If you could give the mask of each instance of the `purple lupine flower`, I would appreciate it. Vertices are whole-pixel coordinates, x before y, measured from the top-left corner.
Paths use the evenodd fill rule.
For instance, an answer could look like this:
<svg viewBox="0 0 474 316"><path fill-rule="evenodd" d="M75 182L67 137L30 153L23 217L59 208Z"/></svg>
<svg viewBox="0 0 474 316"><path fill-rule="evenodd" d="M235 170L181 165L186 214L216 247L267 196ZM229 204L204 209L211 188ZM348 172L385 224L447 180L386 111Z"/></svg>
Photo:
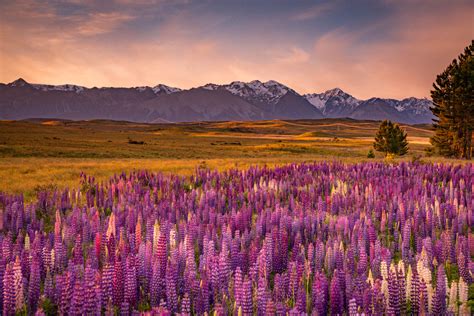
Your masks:
<svg viewBox="0 0 474 316"><path fill-rule="evenodd" d="M265 315L266 313L266 306L268 298L267 295L267 284L266 280L264 276L261 276L258 281L257 294L257 314L260 315Z"/></svg>
<svg viewBox="0 0 474 316"><path fill-rule="evenodd" d="M447 294L446 287L447 281L445 272L444 267L440 265L437 272L436 288L432 304L432 313L435 315L444 315L446 312L446 305Z"/></svg>
<svg viewBox="0 0 474 316"><path fill-rule="evenodd" d="M413 275L411 283L410 297L410 301L411 311L415 316L419 313L420 301L420 287L418 274L416 269L413 270Z"/></svg>
<svg viewBox="0 0 474 316"><path fill-rule="evenodd" d="M319 315L326 315L328 311L328 282L324 274L320 272L316 272L313 282L312 287L312 295L313 308L317 313Z"/></svg>
<svg viewBox="0 0 474 316"><path fill-rule="evenodd" d="M15 297L14 284L13 267L13 263L7 264L3 279L3 315L15 315Z"/></svg>
<svg viewBox="0 0 474 316"><path fill-rule="evenodd" d="M101 303L97 294L98 286L96 283L96 271L89 265L86 266L84 277L85 282L84 293L84 313L89 314L94 314L97 310Z"/></svg>
<svg viewBox="0 0 474 316"><path fill-rule="evenodd" d="M34 311L37 309L40 295L41 278L39 261L37 259L33 259L32 263L31 264L29 284L28 291L28 301L29 309L30 311Z"/></svg>
<svg viewBox="0 0 474 316"><path fill-rule="evenodd" d="M341 287L339 281L339 279L336 274L337 274L337 270L334 270L334 275L331 281L330 290L330 310L332 315L342 314L344 309L344 299L343 295L341 291Z"/></svg>
<svg viewBox="0 0 474 316"><path fill-rule="evenodd" d="M129 305L132 309L136 305L137 301L137 290L138 292L137 283L137 275L135 263L135 259L133 255L129 255L126 260L125 276L124 283L124 300L129 303Z"/></svg>
<svg viewBox="0 0 474 316"><path fill-rule="evenodd" d="M113 287L113 302L115 306L120 306L120 304L122 304L124 296L124 285L123 266L119 256L118 260L116 261L115 262L114 268Z"/></svg>
<svg viewBox="0 0 474 316"><path fill-rule="evenodd" d="M21 266L20 258L17 256L14 263L13 264L13 286L15 305L15 312L16 312L20 311L23 307L24 303L24 283Z"/></svg>
<svg viewBox="0 0 474 316"><path fill-rule="evenodd" d="M177 273L175 264L170 261L168 266L166 270L166 290L167 306L170 311L170 312L175 313L178 309L178 299L176 287L176 273Z"/></svg>
<svg viewBox="0 0 474 316"><path fill-rule="evenodd" d="M181 301L181 315L185 316L186 315L191 315L191 302L188 293L185 293Z"/></svg>
<svg viewBox="0 0 474 316"><path fill-rule="evenodd" d="M253 311L252 292L252 285L250 280L246 277L242 284L242 310L242 314L247 316L252 315L253 315Z"/></svg>
<svg viewBox="0 0 474 316"><path fill-rule="evenodd" d="M80 278L76 278L75 284L73 289L73 293L70 308L68 312L69 315L83 315L84 311L84 289L83 282Z"/></svg>

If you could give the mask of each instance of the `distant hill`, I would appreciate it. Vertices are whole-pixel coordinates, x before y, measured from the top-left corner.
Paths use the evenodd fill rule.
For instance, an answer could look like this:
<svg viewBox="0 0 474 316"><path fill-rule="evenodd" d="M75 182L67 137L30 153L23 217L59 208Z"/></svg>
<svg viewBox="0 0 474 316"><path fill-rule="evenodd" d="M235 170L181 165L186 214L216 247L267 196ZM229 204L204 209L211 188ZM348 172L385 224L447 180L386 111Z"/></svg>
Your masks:
<svg viewBox="0 0 474 316"><path fill-rule="evenodd" d="M338 88L319 93L300 95L294 90L276 81L261 82L257 80L246 82L236 81L226 85L209 84L199 87L185 90L160 84L153 87L146 86L129 88L88 88L71 84L57 85L31 84L21 78L8 84L0 84L0 119L52 118L76 120L102 119L123 120L138 122L175 122L235 120L244 121L278 119L352 118L362 120L377 120L388 119L402 123L415 124L430 123L433 117L429 108L432 102L426 99L409 98L401 100L374 98L367 100L359 100Z"/></svg>

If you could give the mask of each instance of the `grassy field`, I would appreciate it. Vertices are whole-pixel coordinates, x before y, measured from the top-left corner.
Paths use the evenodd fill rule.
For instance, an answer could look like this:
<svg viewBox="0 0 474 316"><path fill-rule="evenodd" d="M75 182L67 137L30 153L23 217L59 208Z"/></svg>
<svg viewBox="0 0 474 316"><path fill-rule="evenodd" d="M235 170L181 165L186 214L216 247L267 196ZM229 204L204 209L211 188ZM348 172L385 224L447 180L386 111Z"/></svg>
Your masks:
<svg viewBox="0 0 474 316"><path fill-rule="evenodd" d="M185 175L191 174L198 165L220 170L236 167L245 167L257 164L277 165L293 162L324 160L338 160L353 162L367 160L367 153L371 146L379 122L368 122L326 119L320 120L238 122L223 122L164 124L145 124L105 121L83 121L79 122L50 120L6 121L0 122L0 191L12 193L24 192L27 198L34 197L36 191L47 186L67 187L78 186L78 176L81 171L94 176L103 181L115 173L136 169L148 169L154 171L173 172ZM429 138L432 133L428 126L404 126L409 136L410 154L404 158L409 160L416 155L424 155L424 151L429 145ZM439 161L438 157L424 160ZM382 154L376 154L378 159L383 159Z"/></svg>

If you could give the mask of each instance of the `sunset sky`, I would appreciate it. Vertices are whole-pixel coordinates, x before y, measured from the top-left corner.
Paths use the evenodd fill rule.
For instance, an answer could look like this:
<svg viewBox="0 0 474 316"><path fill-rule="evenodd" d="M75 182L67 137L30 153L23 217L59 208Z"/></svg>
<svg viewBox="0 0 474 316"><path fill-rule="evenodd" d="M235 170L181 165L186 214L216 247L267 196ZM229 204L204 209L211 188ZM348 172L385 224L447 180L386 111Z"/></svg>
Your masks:
<svg viewBox="0 0 474 316"><path fill-rule="evenodd" d="M186 0L180 1L152 0L83 1L73 0L40 1L30 0L8 1L0 0L0 82L9 82L21 77L30 82L54 84L71 83L87 86L134 86L164 84L188 89L208 83L227 83L235 80L246 81L257 79L264 81L272 79L288 85L300 93L319 92L338 87L358 98L368 98L372 96L401 98L409 96L428 97L432 82L440 71L474 39L474 6L471 1L403 0L363 1L288 1L274 0L262 1Z"/></svg>

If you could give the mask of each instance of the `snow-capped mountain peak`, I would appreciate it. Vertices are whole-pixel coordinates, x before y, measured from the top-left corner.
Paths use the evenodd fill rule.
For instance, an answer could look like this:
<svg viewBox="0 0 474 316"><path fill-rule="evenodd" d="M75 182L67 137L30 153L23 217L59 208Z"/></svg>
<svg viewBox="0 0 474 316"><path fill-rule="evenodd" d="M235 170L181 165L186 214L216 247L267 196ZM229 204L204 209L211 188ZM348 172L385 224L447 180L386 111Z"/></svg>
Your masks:
<svg viewBox="0 0 474 316"><path fill-rule="evenodd" d="M171 87L163 84L159 84L152 88L152 89L155 94L170 94L182 91L182 89L174 87Z"/></svg>
<svg viewBox="0 0 474 316"><path fill-rule="evenodd" d="M275 104L287 93L290 91L296 93L296 92L288 87L276 81L272 80L266 82L262 82L259 80L254 80L249 82L235 81L228 84L220 85L209 83L199 88L210 90L216 90L221 88L226 90L233 94L243 98L251 102L255 102Z"/></svg>
<svg viewBox="0 0 474 316"><path fill-rule="evenodd" d="M334 88L318 94L318 93L307 94L303 96L324 114L327 115L334 115L337 117L343 117L348 115L359 105L361 101L355 98L341 89L339 88Z"/></svg>

